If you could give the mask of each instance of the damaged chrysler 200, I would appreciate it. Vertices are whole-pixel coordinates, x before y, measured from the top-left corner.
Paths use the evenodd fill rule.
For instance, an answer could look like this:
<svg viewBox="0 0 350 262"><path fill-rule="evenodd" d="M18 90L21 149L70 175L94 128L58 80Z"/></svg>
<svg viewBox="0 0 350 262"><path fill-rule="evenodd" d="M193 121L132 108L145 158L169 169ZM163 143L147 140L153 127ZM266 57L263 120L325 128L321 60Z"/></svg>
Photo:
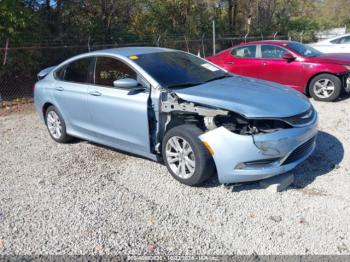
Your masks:
<svg viewBox="0 0 350 262"><path fill-rule="evenodd" d="M180 51L158 48L138 48L134 47L98 51L76 56L55 67L48 68L38 74L39 80L35 86L35 103L37 111L47 126L49 133L54 140L62 143L67 142L76 137L159 161L163 161L174 178L187 185L197 185L217 173L220 183L231 183L263 179L289 171L305 160L315 149L317 130L317 113L304 95L290 88L269 82L236 76L199 57Z"/></svg>

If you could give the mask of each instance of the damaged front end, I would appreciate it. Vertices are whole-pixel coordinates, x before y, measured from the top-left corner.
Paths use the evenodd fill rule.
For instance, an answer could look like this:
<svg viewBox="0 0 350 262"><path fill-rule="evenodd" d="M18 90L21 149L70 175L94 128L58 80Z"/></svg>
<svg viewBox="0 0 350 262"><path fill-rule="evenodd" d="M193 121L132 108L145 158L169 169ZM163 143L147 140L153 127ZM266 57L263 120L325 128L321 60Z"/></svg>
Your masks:
<svg viewBox="0 0 350 262"><path fill-rule="evenodd" d="M161 105L161 112L164 119L164 126L162 134L174 126L182 124L195 124L203 130L203 134L199 137L205 145L210 147L210 151L215 162L219 180L222 183L231 183L249 181L262 179L286 172L290 170L303 161L311 154L315 147L315 139L317 132L317 114L312 107L307 111L297 116L282 118L248 118L236 112L201 105L182 100L174 93L166 91L163 95Z"/></svg>

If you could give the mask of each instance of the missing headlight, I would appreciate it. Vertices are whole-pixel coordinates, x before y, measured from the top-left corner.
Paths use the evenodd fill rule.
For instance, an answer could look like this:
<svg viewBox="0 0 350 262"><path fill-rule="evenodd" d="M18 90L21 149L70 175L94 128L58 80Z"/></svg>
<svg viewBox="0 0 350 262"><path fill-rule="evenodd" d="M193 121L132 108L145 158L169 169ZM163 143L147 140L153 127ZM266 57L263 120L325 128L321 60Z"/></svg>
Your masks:
<svg viewBox="0 0 350 262"><path fill-rule="evenodd" d="M232 132L242 135L253 135L261 133L269 133L278 131L284 129L291 128L290 125L280 120L270 119L247 119L240 115L234 113L230 113L225 116L219 115L214 118L214 122L217 127L223 126L224 127Z"/></svg>

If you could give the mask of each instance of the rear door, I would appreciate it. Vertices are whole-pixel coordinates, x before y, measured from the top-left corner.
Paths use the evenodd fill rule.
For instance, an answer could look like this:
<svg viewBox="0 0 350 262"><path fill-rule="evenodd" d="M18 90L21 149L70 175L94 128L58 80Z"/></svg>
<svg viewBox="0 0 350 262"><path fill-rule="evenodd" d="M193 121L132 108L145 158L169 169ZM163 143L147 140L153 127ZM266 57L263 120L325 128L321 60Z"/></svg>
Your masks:
<svg viewBox="0 0 350 262"><path fill-rule="evenodd" d="M55 105L63 115L67 125L67 129L72 128L77 133L86 135L91 133L91 121L87 105L87 95L89 84L92 83L91 73L90 69L94 59L93 57L89 57L76 60L62 67L55 72L54 73L56 80L54 84L54 93Z"/></svg>
<svg viewBox="0 0 350 262"><path fill-rule="evenodd" d="M230 54L226 59L224 68L229 71L239 75L251 77L258 77L258 72L260 65L260 61L257 57L257 45L247 45L245 46L240 46L233 48Z"/></svg>
<svg viewBox="0 0 350 262"><path fill-rule="evenodd" d="M124 88L117 88L113 86L113 82L120 79L129 78L135 79L142 83L141 77L129 66L123 62L113 57L97 57L96 60L94 81L95 85L89 87L88 103L94 129L98 135L99 141L104 144L134 153L140 154L149 153L150 151L148 116L148 108L149 90L133 92L132 89Z"/></svg>
<svg viewBox="0 0 350 262"><path fill-rule="evenodd" d="M302 84L303 76L302 72L302 67L301 63L297 60L291 61L287 61L283 58L283 54L290 53L287 49L276 45L266 44L260 45L260 56L261 54L259 73L259 78L262 79L275 82L293 87L298 89Z"/></svg>

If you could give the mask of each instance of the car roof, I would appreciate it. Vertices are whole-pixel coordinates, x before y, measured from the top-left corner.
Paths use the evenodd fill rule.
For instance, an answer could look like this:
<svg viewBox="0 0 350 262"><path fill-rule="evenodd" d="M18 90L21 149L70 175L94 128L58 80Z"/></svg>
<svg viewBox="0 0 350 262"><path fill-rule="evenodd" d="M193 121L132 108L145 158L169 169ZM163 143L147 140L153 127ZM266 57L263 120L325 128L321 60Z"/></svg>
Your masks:
<svg viewBox="0 0 350 262"><path fill-rule="evenodd" d="M318 42L320 43L324 43L328 42L327 43L332 41L335 40L345 37L350 36L350 33L347 34L334 36L330 38L324 39Z"/></svg>
<svg viewBox="0 0 350 262"><path fill-rule="evenodd" d="M140 55L153 53L166 52L177 51L177 50L165 48L155 47L124 47L120 48L116 48L93 51L88 54L98 55L102 55L106 54L117 55L125 57L127 57L135 55Z"/></svg>
<svg viewBox="0 0 350 262"><path fill-rule="evenodd" d="M272 44L277 45L284 46L289 43L300 43L295 41L281 40L265 40L263 41L254 41L241 44L242 45L260 44Z"/></svg>
<svg viewBox="0 0 350 262"><path fill-rule="evenodd" d="M345 33L347 34L339 35L332 38L339 38L343 37L350 36L350 33Z"/></svg>

